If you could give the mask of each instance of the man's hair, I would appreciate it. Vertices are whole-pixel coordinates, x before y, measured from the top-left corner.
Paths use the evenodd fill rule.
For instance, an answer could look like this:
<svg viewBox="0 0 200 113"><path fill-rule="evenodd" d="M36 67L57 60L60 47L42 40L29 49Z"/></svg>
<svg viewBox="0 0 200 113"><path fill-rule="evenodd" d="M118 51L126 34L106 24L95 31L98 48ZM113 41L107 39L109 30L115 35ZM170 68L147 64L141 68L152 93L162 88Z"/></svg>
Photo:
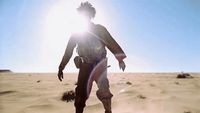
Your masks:
<svg viewBox="0 0 200 113"><path fill-rule="evenodd" d="M96 13L96 11L94 7L87 1L88 2L82 2L80 6L77 8L78 12L86 14L86 16L91 17L89 18L94 18Z"/></svg>

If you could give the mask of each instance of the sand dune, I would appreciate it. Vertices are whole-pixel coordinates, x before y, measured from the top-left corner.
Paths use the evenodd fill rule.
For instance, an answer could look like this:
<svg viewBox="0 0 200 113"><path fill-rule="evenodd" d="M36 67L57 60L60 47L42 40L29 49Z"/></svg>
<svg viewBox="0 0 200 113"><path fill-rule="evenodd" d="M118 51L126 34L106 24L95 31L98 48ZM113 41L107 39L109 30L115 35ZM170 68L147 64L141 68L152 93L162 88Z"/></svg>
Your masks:
<svg viewBox="0 0 200 113"><path fill-rule="evenodd" d="M176 77L177 73L130 73L122 74L109 74L109 77L111 90L114 95L112 103L113 113L200 113L200 74L197 73L191 74L194 78L188 79L177 79ZM0 73L0 113L73 113L74 109L73 102L66 103L60 100L63 93L68 90L72 90L77 86L75 86L77 75L75 74L65 74L65 78L63 82L59 82L57 78L56 74L45 74L37 73L33 74L23 73ZM95 82L90 96L87 102L87 106L85 109L84 113L103 113L104 110L102 105L95 95L97 88Z"/></svg>

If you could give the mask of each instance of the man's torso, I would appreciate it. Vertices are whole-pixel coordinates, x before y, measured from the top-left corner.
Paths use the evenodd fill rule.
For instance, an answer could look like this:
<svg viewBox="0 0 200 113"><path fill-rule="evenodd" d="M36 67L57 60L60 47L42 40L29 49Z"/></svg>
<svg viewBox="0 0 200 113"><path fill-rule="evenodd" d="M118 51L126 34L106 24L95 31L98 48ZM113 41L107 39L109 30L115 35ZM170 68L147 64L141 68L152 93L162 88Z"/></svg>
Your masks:
<svg viewBox="0 0 200 113"><path fill-rule="evenodd" d="M85 62L90 63L96 62L101 60L102 59L106 57L106 52L105 45L101 40L99 36L97 31L93 28L93 29L82 34L79 34L74 37L75 38L76 38L77 47L77 51L78 55L82 57ZM96 25L92 26L95 27L95 26Z"/></svg>

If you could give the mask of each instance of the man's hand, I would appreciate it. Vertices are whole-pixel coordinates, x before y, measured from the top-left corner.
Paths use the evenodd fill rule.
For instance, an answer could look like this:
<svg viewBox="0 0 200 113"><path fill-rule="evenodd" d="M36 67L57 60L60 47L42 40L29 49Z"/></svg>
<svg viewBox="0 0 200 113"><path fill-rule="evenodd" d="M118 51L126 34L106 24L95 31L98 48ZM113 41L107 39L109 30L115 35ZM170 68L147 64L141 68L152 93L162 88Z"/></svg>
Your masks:
<svg viewBox="0 0 200 113"><path fill-rule="evenodd" d="M124 71L126 67L125 63L123 62L125 61L120 61L119 64L119 68L123 70Z"/></svg>
<svg viewBox="0 0 200 113"><path fill-rule="evenodd" d="M63 78L63 74L62 70L59 70L58 73L58 78L61 82Z"/></svg>

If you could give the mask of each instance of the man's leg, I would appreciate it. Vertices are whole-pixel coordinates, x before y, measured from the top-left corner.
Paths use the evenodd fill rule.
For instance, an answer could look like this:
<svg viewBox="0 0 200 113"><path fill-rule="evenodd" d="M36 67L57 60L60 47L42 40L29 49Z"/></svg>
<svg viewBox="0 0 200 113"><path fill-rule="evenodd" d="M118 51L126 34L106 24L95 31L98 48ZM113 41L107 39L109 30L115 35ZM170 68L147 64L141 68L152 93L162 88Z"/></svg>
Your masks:
<svg viewBox="0 0 200 113"><path fill-rule="evenodd" d="M77 86L75 90L76 93L75 102L74 104L76 109L76 113L83 113L84 107L85 107L85 103L87 99L86 87L88 78L92 69L92 65L84 63L81 63L80 69L79 72Z"/></svg>
<svg viewBox="0 0 200 113"><path fill-rule="evenodd" d="M102 74L98 80L96 80L97 85L99 89L97 90L96 94L98 98L103 104L105 111L105 113L112 113L111 108L111 99L113 95L112 94L109 89L109 82L107 78L107 68L106 66L104 72L100 73ZM107 67L107 62L106 65Z"/></svg>

